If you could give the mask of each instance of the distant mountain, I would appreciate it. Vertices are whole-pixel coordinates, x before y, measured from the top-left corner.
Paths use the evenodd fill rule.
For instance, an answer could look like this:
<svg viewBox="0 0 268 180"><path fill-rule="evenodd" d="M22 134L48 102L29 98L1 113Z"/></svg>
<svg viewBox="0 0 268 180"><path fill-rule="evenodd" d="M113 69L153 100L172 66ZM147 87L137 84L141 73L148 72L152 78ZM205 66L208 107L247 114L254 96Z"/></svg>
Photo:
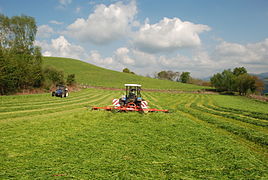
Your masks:
<svg viewBox="0 0 268 180"><path fill-rule="evenodd" d="M264 78L268 79L268 72L264 72L266 73L254 74L253 75L257 76L261 79L266 79Z"/></svg>

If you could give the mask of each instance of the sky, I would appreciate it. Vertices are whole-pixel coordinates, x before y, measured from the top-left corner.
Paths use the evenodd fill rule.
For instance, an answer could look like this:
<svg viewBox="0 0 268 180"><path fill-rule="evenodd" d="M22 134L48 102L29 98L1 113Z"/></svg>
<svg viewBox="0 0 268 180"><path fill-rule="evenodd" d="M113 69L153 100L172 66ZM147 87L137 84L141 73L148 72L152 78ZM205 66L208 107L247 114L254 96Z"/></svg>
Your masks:
<svg viewBox="0 0 268 180"><path fill-rule="evenodd" d="M243 66L251 73L257 73L268 72L268 0L162 0L55 0L0 0L0 13L10 17L23 14L34 17L36 21L38 28L35 44L41 47L43 56L50 56L74 58L109 69L120 71L124 68L128 68L138 74L143 75L150 75L163 70L170 70L178 72L190 71L193 77L204 78L226 69Z"/></svg>

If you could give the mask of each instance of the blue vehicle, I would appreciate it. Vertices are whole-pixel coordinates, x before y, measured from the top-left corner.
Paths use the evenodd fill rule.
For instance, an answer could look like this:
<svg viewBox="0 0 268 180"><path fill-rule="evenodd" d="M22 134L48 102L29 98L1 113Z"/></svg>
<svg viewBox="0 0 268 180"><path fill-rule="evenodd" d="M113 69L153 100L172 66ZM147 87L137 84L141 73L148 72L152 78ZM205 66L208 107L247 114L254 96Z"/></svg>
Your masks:
<svg viewBox="0 0 268 180"><path fill-rule="evenodd" d="M62 97L60 98L64 97L68 97L69 95L68 88L64 86L58 86L57 90L52 92L52 96L58 97Z"/></svg>

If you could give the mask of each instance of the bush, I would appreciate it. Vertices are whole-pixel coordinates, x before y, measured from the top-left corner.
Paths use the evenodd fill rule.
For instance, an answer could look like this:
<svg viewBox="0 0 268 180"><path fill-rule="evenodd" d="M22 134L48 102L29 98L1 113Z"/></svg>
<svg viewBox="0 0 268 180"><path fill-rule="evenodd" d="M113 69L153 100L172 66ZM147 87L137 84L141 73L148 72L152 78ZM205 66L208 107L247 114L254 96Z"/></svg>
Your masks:
<svg viewBox="0 0 268 180"><path fill-rule="evenodd" d="M64 75L63 71L59 70L58 70L55 68L50 66L43 68L44 83L44 87L47 88L48 88L53 85L53 86L61 84L62 84L66 83L64 81Z"/></svg>
<svg viewBox="0 0 268 180"><path fill-rule="evenodd" d="M76 82L75 78L75 74L69 74L67 78L67 82L66 80L67 85L69 85L70 86L75 84Z"/></svg>

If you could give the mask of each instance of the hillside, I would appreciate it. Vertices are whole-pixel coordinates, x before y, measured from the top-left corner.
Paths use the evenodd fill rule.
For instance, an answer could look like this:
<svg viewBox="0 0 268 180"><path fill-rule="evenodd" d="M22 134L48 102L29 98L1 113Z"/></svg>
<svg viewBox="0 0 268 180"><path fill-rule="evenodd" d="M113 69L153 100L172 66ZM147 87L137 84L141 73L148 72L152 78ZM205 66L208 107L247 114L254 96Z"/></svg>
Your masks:
<svg viewBox="0 0 268 180"><path fill-rule="evenodd" d="M81 84L89 85L94 86L99 86L119 88L123 87L123 84L128 83L135 83L142 84L143 88L152 89L170 89L188 91L193 91L201 89L207 89L208 87L199 86L175 82L164 80L160 80L141 76L119 72L102 68L85 62L73 59L66 58L52 57L44 57L44 65L50 65L62 70L67 74L75 74L77 82Z"/></svg>

